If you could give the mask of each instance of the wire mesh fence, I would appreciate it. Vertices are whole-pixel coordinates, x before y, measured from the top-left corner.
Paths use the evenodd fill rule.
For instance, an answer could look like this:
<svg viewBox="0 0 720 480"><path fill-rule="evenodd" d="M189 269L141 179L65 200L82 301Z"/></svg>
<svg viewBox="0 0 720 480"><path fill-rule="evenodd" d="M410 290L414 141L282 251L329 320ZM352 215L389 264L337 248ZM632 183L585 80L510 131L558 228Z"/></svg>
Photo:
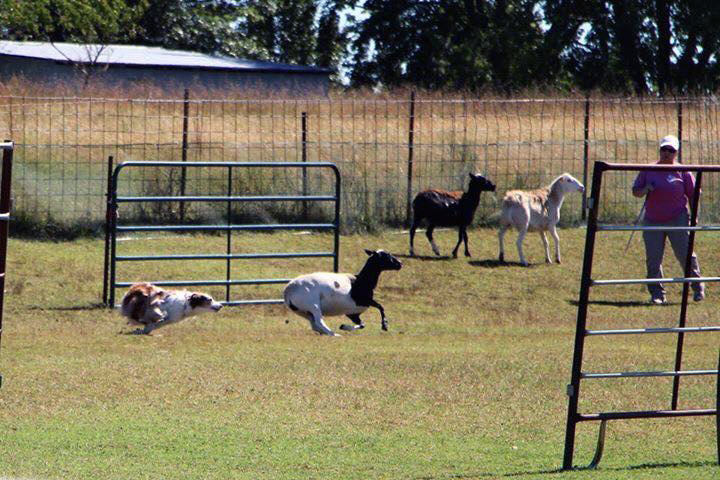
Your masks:
<svg viewBox="0 0 720 480"><path fill-rule="evenodd" d="M683 163L715 164L718 152L718 103L713 97L672 100L642 99L498 99L342 98L267 100L127 99L0 96L0 135L15 142L14 208L20 217L41 222L88 223L104 222L107 158L112 155L116 163L129 160L168 161L304 161L335 162L341 170L343 186L342 215L345 230L406 223L410 198L425 187L460 191L467 186L469 172L480 171L498 185L497 197L483 194L477 216L478 222L493 222L503 191L515 188L535 188L549 184L555 176L567 171L582 181L592 174L592 162L650 163L657 159L658 138L671 133L681 137ZM128 187L132 193L174 195L184 192L198 195L226 191L226 180L214 177L210 169L180 177L176 171L144 170ZM629 191L633 178L620 173L607 179L602 216L619 221L633 219L639 207ZM272 193L292 194L303 188L296 172L273 171L272 175L235 177L232 190L249 194ZM190 220L213 215L208 206L197 205L187 212L179 212L179 205L166 205L163 211L127 212L131 216L145 217L187 215ZM703 215L717 219L717 181L705 179ZM249 206L247 212L235 212L238 217L259 216L269 219L299 214L292 210L264 211L262 206ZM582 218L582 198L569 198L563 211L565 222ZM324 183L321 179L308 178L305 188Z"/></svg>

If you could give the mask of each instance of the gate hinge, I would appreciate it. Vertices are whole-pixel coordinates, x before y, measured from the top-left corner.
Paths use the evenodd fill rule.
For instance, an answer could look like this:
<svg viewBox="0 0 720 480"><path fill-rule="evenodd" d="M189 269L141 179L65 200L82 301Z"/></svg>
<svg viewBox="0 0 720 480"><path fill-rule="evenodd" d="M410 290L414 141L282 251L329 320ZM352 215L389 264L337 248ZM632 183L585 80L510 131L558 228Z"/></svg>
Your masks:
<svg viewBox="0 0 720 480"><path fill-rule="evenodd" d="M567 396L569 397L573 397L575 392L574 386L572 384L568 384L566 390Z"/></svg>
<svg viewBox="0 0 720 480"><path fill-rule="evenodd" d="M587 209L591 209L594 208L594 198L591 197L587 199Z"/></svg>

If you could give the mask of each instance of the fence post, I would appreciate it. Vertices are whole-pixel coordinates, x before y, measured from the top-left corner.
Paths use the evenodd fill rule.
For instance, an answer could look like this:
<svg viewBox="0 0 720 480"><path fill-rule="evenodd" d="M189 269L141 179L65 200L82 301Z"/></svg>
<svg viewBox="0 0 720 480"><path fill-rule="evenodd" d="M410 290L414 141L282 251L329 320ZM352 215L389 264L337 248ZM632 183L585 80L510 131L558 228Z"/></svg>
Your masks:
<svg viewBox="0 0 720 480"><path fill-rule="evenodd" d="M189 108L189 89L184 89L183 114L183 121L182 144L182 161L187 162L188 142L188 130ZM186 189L186 168L182 167L181 171L180 188L180 196L184 196ZM184 222L185 210L185 202L180 202L179 210L180 214L180 220Z"/></svg>
<svg viewBox="0 0 720 480"><path fill-rule="evenodd" d="M231 270L232 264L231 260L232 248L232 229L228 228L226 240L226 252L227 256L226 261L226 302L230 302L230 290ZM232 191L233 171L232 166L228 166L228 171L227 194L228 198L232 196ZM227 205L227 226L232 226L232 200L228 200Z"/></svg>
<svg viewBox="0 0 720 480"><path fill-rule="evenodd" d="M307 112L301 112L301 159L303 163L307 163ZM304 166L302 169L302 196L308 196L308 183L307 170ZM303 217L304 221L308 221L308 205L306 201L302 201L303 209Z"/></svg>
<svg viewBox="0 0 720 480"><path fill-rule="evenodd" d="M682 136L683 130L682 126L683 114L683 105L682 101L677 101L678 131L677 135L679 142L679 146L683 145L682 144ZM678 162L682 164L682 147L678 151Z"/></svg>
<svg viewBox="0 0 720 480"><path fill-rule="evenodd" d="M110 227L112 211L111 204L112 173L114 164L114 160L113 156L108 156L108 163L107 175L106 206L105 237L104 259L103 282L103 292L102 297L104 305L108 306L109 257L110 235Z"/></svg>
<svg viewBox="0 0 720 480"><path fill-rule="evenodd" d="M590 97L588 93L585 100L584 127L584 138L583 161L583 185L587 186L588 170L588 160L589 138L590 107ZM582 202L581 209L582 207L581 217L584 222L587 218L587 187L582 196Z"/></svg>
<svg viewBox="0 0 720 480"><path fill-rule="evenodd" d="M13 126L14 128L13 121L13 98L11 95L9 98L9 134L12 138L13 136ZM22 107L24 112L24 101ZM22 141L25 141L24 137Z"/></svg>
<svg viewBox="0 0 720 480"><path fill-rule="evenodd" d="M411 91L410 100L409 127L408 138L408 156L407 179L406 210L406 227L410 227L411 217L411 205L412 191L413 169L414 133L415 100L415 91Z"/></svg>
<svg viewBox="0 0 720 480"><path fill-rule="evenodd" d="M0 340L2 335L2 331L4 300L7 248L9 232L11 201L12 167L13 160L14 146L10 139L3 142L11 148L2 148L2 176L0 190L0 213L8 215L0 227ZM0 388L4 379L0 373Z"/></svg>

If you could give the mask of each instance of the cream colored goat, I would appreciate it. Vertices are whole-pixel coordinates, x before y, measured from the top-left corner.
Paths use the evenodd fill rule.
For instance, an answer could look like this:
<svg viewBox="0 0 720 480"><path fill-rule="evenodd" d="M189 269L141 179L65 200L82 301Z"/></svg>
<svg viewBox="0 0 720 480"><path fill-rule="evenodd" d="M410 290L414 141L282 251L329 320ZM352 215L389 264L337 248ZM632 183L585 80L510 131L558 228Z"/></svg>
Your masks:
<svg viewBox="0 0 720 480"><path fill-rule="evenodd" d="M510 226L514 226L518 231L517 246L520 262L524 266L528 265L523 253L522 244L527 231L539 232L545 249L546 263L551 263L549 247L545 232L549 231L554 240L555 248L555 258L557 263L561 263L559 240L556 226L560 218L560 211L566 194L572 192L584 192L584 186L567 172L558 177L547 187L531 191L513 190L506 192L502 204L502 211L500 219L499 240L499 260L504 263L504 235Z"/></svg>

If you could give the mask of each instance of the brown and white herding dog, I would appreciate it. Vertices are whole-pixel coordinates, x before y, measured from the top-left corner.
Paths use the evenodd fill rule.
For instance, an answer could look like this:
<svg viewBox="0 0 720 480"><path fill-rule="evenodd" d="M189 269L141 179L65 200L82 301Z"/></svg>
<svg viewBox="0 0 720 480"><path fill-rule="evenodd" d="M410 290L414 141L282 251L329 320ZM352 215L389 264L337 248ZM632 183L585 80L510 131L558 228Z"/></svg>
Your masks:
<svg viewBox="0 0 720 480"><path fill-rule="evenodd" d="M143 282L133 284L123 298L120 309L122 315L128 318L128 324L145 326L144 328L133 331L134 334L148 334L157 328L181 321L186 318L204 313L220 311L222 305L206 294L181 290L164 290L152 284Z"/></svg>

